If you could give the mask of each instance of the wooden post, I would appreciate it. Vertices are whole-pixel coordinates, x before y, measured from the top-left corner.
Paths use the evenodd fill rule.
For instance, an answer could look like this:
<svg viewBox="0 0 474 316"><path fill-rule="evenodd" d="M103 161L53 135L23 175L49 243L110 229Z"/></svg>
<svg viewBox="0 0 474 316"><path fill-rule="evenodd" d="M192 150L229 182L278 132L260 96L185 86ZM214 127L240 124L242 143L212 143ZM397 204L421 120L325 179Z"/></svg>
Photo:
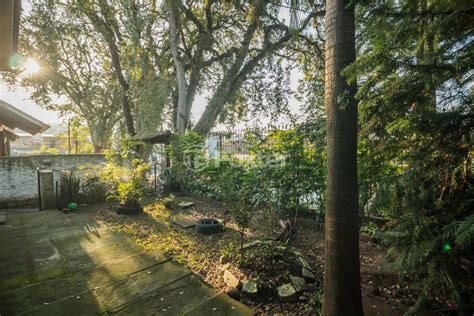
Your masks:
<svg viewBox="0 0 474 316"><path fill-rule="evenodd" d="M71 146L70 135L71 137L70 133L71 135L70 126L70 119L68 122L68 134L67 138L68 144L68 154L71 154Z"/></svg>
<svg viewBox="0 0 474 316"><path fill-rule="evenodd" d="M40 170L41 169L37 168L37 177L38 195L38 205L39 211L42 211L42 205L41 188L41 183Z"/></svg>
<svg viewBox="0 0 474 316"><path fill-rule="evenodd" d="M54 184L53 171L49 170L38 170L39 189L40 205L40 210L53 209L55 208L55 195Z"/></svg>
<svg viewBox="0 0 474 316"><path fill-rule="evenodd" d="M5 147L5 140L4 142L5 138L4 133L3 131L0 131L0 157L6 156Z"/></svg>
<svg viewBox="0 0 474 316"><path fill-rule="evenodd" d="M166 158L166 168L169 168L171 166L170 151L171 150L165 150ZM165 146L170 145L170 142L169 141L165 143Z"/></svg>

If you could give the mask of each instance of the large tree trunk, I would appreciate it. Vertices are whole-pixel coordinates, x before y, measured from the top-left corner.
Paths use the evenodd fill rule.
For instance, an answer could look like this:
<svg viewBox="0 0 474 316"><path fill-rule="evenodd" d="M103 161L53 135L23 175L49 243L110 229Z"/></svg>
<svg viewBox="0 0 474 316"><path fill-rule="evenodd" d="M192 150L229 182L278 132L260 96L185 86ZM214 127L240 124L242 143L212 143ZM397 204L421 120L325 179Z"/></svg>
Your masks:
<svg viewBox="0 0 474 316"><path fill-rule="evenodd" d="M203 135L207 135L211 130L214 127L215 123L225 104L230 101L231 93L230 92L232 84L231 82L226 82L225 84L223 83L217 87L216 91L211 98L207 104L205 110L197 123L194 127L194 131L198 133Z"/></svg>
<svg viewBox="0 0 474 316"><path fill-rule="evenodd" d="M357 157L357 104L354 97L356 90L355 84L349 84L340 72L355 60L355 38L354 9L347 6L348 1L342 0L327 0L326 5L326 35L325 70L325 103L327 114L327 161L328 167L327 194L325 222L325 259L324 292L322 315L363 315L360 285L358 202Z"/></svg>
<svg viewBox="0 0 474 316"><path fill-rule="evenodd" d="M109 141L112 134L112 130L113 126L111 127L108 126L107 122L98 122L88 121L87 123L90 134L93 147L95 153L102 153L108 146Z"/></svg>
<svg viewBox="0 0 474 316"><path fill-rule="evenodd" d="M117 46L115 44L114 39L110 36L104 36L108 42L108 45L111 56L113 66L115 71L116 77L122 89L122 111L124 115L125 122L129 136L134 136L136 133L134 126L133 117L131 112L131 108L128 95L129 85L123 76L121 64Z"/></svg>
<svg viewBox="0 0 474 316"><path fill-rule="evenodd" d="M249 59L250 44L258 27L258 21L262 12L261 9L265 5L266 1L256 1L254 4L256 11L253 22L249 24L243 38L241 46L236 53L234 61L225 72L223 77L207 105L201 117L194 127L194 131L204 135L209 133L227 103L233 102L237 92L245 81L247 77L259 64L263 59L280 48L293 38L297 33L302 32L314 17L321 14L321 12L315 12L306 17L299 29L290 31L273 43L266 44L262 50L256 55Z"/></svg>
<svg viewBox="0 0 474 316"><path fill-rule="evenodd" d="M113 16L100 16L93 10L86 8L85 13L98 32L100 33L107 44L116 78L121 87L122 101L122 110L127 131L130 136L134 136L136 133L134 125L130 101L128 94L129 92L129 85L122 72L122 65L120 59L119 49L121 36L119 32L118 28L114 28L111 22L114 18ZM109 12L107 1L102 0L97 3L101 10L102 14ZM119 44L116 43L116 38L118 38Z"/></svg>
<svg viewBox="0 0 474 316"><path fill-rule="evenodd" d="M169 44L176 70L178 100L176 110L176 127L175 134L184 134L187 126L187 112L186 108L187 104L187 87L184 66L180 58L178 48L178 16L179 10L177 6L176 0L169 0Z"/></svg>
<svg viewBox="0 0 474 316"><path fill-rule="evenodd" d="M255 58L246 65L244 67L244 61L247 56L251 41L258 27L258 15L257 15L247 29L242 42L242 46L240 47L235 60L224 75L224 77L217 88L212 97L209 101L201 117L194 127L194 131L204 135L208 134L213 127L225 104L233 100L230 99L234 97L236 92L240 87L248 74L258 65L258 63L264 55L262 53L260 58Z"/></svg>

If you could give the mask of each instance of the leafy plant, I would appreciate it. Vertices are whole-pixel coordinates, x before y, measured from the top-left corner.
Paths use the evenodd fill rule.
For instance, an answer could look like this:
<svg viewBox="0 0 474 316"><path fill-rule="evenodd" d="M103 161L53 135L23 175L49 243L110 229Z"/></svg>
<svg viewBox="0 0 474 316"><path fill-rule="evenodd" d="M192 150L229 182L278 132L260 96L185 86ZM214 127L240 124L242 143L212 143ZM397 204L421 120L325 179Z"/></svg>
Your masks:
<svg viewBox="0 0 474 316"><path fill-rule="evenodd" d="M39 149L34 151L34 154L47 155L58 155L59 153L58 149L54 147L48 147L44 144L42 145L41 145Z"/></svg>
<svg viewBox="0 0 474 316"><path fill-rule="evenodd" d="M178 202L173 194L169 194L171 195L168 195L159 199L159 202L163 204L167 209L174 209L178 207Z"/></svg>
<svg viewBox="0 0 474 316"><path fill-rule="evenodd" d="M59 200L60 198L59 204L60 202L59 208L65 208L71 202L78 202L80 187L80 179L74 176L73 172L62 172L60 177Z"/></svg>
<svg viewBox="0 0 474 316"><path fill-rule="evenodd" d="M249 226L254 210L253 211L252 205L245 204L244 201L240 203L236 203L232 205L229 209L231 216L233 220L237 226L240 234L240 255L243 259L244 247L243 249L244 241L244 237L245 231Z"/></svg>
<svg viewBox="0 0 474 316"><path fill-rule="evenodd" d="M100 174L101 180L106 183L108 187L107 198L110 200L117 200L121 205L130 206L135 206L139 205L140 201L144 196L148 183L146 178L146 174L150 168L149 164L145 163L140 159L127 160L126 157L129 157L129 153L119 155L116 153L109 152L106 156L107 162Z"/></svg>
<svg viewBox="0 0 474 316"><path fill-rule="evenodd" d="M238 263L240 263L241 256L239 256L240 251L240 246L236 244L233 242L229 242L221 248L220 255L230 259L232 261Z"/></svg>
<svg viewBox="0 0 474 316"><path fill-rule="evenodd" d="M106 185L97 174L87 174L83 177L83 181L81 185L82 193L86 201L91 202L95 202L104 201L106 197L107 193L107 187Z"/></svg>
<svg viewBox="0 0 474 316"><path fill-rule="evenodd" d="M360 228L360 232L363 233L370 235L374 235L378 232L378 228L376 224L372 222L367 222Z"/></svg>
<svg viewBox="0 0 474 316"><path fill-rule="evenodd" d="M312 308L315 315L319 315L321 312L323 296L322 290L319 290L315 292L314 291L308 302L308 306Z"/></svg>
<svg viewBox="0 0 474 316"><path fill-rule="evenodd" d="M265 136L248 133L244 136L244 141L251 144L249 153L250 161L242 161L231 155L226 155L219 159L205 159L203 147L203 140L202 136L191 133L181 136L176 141L182 140L182 143L176 144L189 160L177 163L168 179L169 183L191 193L209 198L225 201L231 200L238 196L246 195L243 199L251 205L277 209L286 214L293 214L298 210L305 210L310 205L317 205L320 212L324 210L324 198L325 156L323 148L323 123L319 122L314 124L302 125L292 130L276 130Z"/></svg>
<svg viewBox="0 0 474 316"><path fill-rule="evenodd" d="M117 194L116 196L120 204L126 206L138 206L141 199L143 198L144 194L145 187L142 179L134 176L129 181L125 182L121 182L117 183Z"/></svg>
<svg viewBox="0 0 474 316"><path fill-rule="evenodd" d="M160 175L159 174L160 179L163 183L164 192L166 193L179 191L181 187L181 183L178 181L177 177L177 173L174 169L170 168L167 168L162 171L161 170Z"/></svg>
<svg viewBox="0 0 474 316"><path fill-rule="evenodd" d="M468 19L469 3L461 1L424 2L423 15L419 15L421 2L403 0L396 3L388 1L378 2L362 1L357 9L361 17L358 60L343 72L358 83L360 137L359 150L359 174L363 182L361 206L366 212L393 218L383 236L389 249L390 268L410 284L411 290L419 294L417 302L409 312L416 315L424 308L443 309L457 307L461 311L472 304L473 274L474 268L472 264L474 228L472 220L474 201L472 158L473 94L471 77L473 58ZM444 69L444 65L449 65L449 70Z"/></svg>

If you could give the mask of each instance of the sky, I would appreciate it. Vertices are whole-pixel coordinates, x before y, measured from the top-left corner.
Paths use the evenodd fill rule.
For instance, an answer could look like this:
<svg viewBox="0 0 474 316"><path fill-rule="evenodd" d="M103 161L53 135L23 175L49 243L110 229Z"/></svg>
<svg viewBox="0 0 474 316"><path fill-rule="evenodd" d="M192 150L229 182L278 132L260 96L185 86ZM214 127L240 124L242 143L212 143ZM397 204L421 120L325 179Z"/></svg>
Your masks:
<svg viewBox="0 0 474 316"><path fill-rule="evenodd" d="M4 80L0 78L0 99L31 115L47 124L56 123L60 122L57 112L45 110L38 106L35 102L30 99L30 91L18 86L10 87L6 84Z"/></svg>
<svg viewBox="0 0 474 316"><path fill-rule="evenodd" d="M55 123L59 123L61 122L57 113L53 111L49 111L41 108L33 101L30 98L31 91L21 87L15 86L10 86L4 81L0 74L0 99L31 115L47 124ZM30 9L30 0L22 0L22 14L27 14Z"/></svg>
<svg viewBox="0 0 474 316"><path fill-rule="evenodd" d="M16 86L9 85L0 77L0 99L31 115L49 125L61 123L64 121L59 116L58 112L47 110L37 105L34 101L30 99L31 90L15 85ZM201 115L207 103L208 93L203 94L197 95L192 110L192 116L196 122ZM301 75L300 73L293 71L291 75L291 85L292 89L296 89L297 82ZM289 101L291 105L290 108L294 113L298 111L300 103L292 97ZM225 126L216 126L216 129L220 130L225 129ZM238 124L237 128L243 128L243 124ZM262 121L266 121L264 117Z"/></svg>
<svg viewBox="0 0 474 316"><path fill-rule="evenodd" d="M62 122L57 112L44 109L39 106L32 100L30 98L31 91L22 87L9 85L0 77L0 99L33 116L34 117L50 125L60 123ZM198 118L200 117L204 110L205 105L207 102L205 95L198 95L195 102L192 113L193 117Z"/></svg>

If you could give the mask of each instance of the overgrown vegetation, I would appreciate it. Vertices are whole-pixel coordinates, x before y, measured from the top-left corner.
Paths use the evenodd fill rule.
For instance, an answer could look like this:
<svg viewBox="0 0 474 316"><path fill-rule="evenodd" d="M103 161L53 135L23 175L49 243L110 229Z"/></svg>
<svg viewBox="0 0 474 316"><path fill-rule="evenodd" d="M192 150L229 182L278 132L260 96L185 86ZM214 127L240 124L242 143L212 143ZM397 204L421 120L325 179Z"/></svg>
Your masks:
<svg viewBox="0 0 474 316"><path fill-rule="evenodd" d="M290 11L282 1L165 1L160 5L151 1L79 1L65 7L44 0L34 2L21 31L20 50L34 55L47 71L35 77L8 76L9 81L34 89L32 98L44 107L80 117L88 128L73 120L73 138L86 140L88 132L95 147L83 149L98 152L111 145L110 138L122 139L170 128L176 134L167 150L173 165L160 173L166 192L183 191L222 202L240 234L240 244L220 245L218 250L227 255L241 251L245 234L257 214L278 214L283 217L328 216L327 262L350 276L349 288L357 288L357 245L357 203L360 218L379 217L387 223L383 228L364 220L360 231L374 236L388 248L389 267L418 297L410 312L415 314L427 309L469 310L473 305L474 194L473 183L473 66L472 6L469 1L451 0L350 1L349 7L341 1L288 1ZM107 187L108 195L125 205L137 205L147 190L147 155L151 149L145 144L128 140L107 154L107 164L99 175L90 175L83 183L84 192L102 192ZM160 229L169 229L170 209L176 207L175 197L167 196L146 214L147 231L142 235L139 224L129 223L123 227L145 246L157 239L180 260L205 261L200 254L178 253L188 243L195 247L197 239L190 240L171 229L171 235L164 234ZM280 117L293 126L264 133L250 129L240 140L247 149L238 155L220 150L217 156L207 157L206 136L219 121L231 126L243 122L259 125L261 116L273 123ZM208 95L203 114L192 122L192 109L200 92ZM323 14L344 17L343 31L328 26L338 19L328 19L324 28ZM289 108L290 97L298 99L302 107L296 115ZM298 71L302 75L296 92L291 82L291 73ZM247 257L258 260L281 254L277 251ZM55 104L55 95L62 95L69 101L64 104ZM321 304L321 292L312 298L315 305ZM54 149L41 147L39 153L55 153ZM336 256L349 260L339 265ZM290 22L280 19L289 12ZM342 287L330 286L335 293Z"/></svg>
<svg viewBox="0 0 474 316"><path fill-rule="evenodd" d="M183 154L185 160L173 166L171 181L179 181L181 188L194 194L226 202L232 204L246 205L254 208L271 208L279 210L282 214L293 215L299 210L307 211L310 205L315 205L322 211L324 207L324 180L325 176L323 138L320 134L322 129L321 125L313 125L312 128L308 126L300 126L291 130L275 130L267 135L247 134L244 141L250 143L248 158L242 161L230 154L224 154L218 159L205 159L204 139L195 133L187 133L179 138L179 149Z"/></svg>
<svg viewBox="0 0 474 316"><path fill-rule="evenodd" d="M358 94L362 130L359 150L365 152L359 165L365 175L370 173L375 180L366 184L376 190L372 200L362 196L370 208L374 206L379 214L393 219L384 235L385 244L390 247L389 256L392 260L391 268L404 280L409 280L412 289L419 294L417 302L410 312L416 313L425 307L466 310L473 307L473 277L474 197L472 166L473 91L472 86L472 42L470 38L472 7L461 1L402 1L398 4L390 2L373 3L365 2L358 8L361 20L360 57L347 71L353 80L363 77Z"/></svg>
<svg viewBox="0 0 474 316"><path fill-rule="evenodd" d="M138 206L141 200L144 196L149 185L146 175L150 168L149 164L145 163L142 159L136 158L136 150L142 145L135 142L123 142L120 152L111 151L106 155L107 162L103 169L99 171L100 179L107 187L107 198L110 200L115 200L124 206Z"/></svg>

